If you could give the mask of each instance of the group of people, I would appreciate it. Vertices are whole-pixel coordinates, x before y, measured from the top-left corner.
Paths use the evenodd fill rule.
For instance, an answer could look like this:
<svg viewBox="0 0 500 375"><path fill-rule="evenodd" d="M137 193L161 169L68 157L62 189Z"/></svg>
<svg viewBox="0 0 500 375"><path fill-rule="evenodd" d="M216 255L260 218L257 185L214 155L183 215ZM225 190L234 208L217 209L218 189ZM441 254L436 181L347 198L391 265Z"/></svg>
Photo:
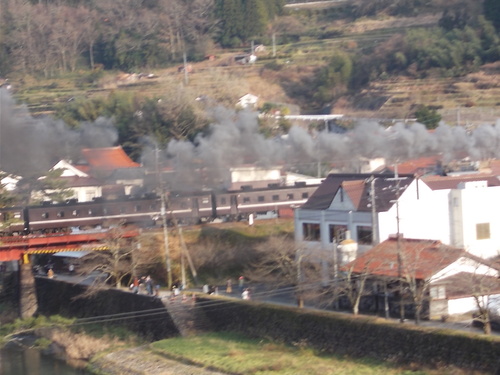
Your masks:
<svg viewBox="0 0 500 375"><path fill-rule="evenodd" d="M159 285L155 286L152 278L148 275L149 276L143 276L139 278L135 276L130 286L130 288L133 293L139 293L145 290L145 294L152 296L159 296Z"/></svg>

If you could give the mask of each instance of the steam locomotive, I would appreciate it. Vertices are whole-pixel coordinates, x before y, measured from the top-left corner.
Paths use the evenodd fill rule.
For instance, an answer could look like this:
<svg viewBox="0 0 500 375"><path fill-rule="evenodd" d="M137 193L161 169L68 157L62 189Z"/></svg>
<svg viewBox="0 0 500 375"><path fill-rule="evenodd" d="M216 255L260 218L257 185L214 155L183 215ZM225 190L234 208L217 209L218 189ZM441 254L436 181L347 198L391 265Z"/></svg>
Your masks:
<svg viewBox="0 0 500 375"><path fill-rule="evenodd" d="M236 191L221 191L207 190L192 192L170 192L165 194L164 199L154 194L149 194L139 198L130 196L116 200L97 198L90 202L79 203L74 200L56 204L45 202L40 205L25 207L9 207L0 209L0 222L3 235L38 233L68 232L74 229L86 229L98 227L106 227L117 223L132 224L143 227L152 227L161 223L164 214L167 224L195 224L217 220L228 221L247 220L250 215L270 217L291 215L293 208L302 205L316 189L318 185L308 185L303 182L299 182L292 186L277 186L272 184L266 188L253 189L248 186Z"/></svg>

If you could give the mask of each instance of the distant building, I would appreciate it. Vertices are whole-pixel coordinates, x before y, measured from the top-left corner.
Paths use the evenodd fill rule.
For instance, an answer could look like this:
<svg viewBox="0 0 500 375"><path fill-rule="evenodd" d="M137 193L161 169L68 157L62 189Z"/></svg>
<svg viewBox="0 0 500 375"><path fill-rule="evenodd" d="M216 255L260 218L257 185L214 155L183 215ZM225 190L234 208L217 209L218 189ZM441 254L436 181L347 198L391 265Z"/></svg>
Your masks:
<svg viewBox="0 0 500 375"><path fill-rule="evenodd" d="M248 109L256 109L259 97L251 94L247 94L243 96L238 100L237 105L239 108Z"/></svg>

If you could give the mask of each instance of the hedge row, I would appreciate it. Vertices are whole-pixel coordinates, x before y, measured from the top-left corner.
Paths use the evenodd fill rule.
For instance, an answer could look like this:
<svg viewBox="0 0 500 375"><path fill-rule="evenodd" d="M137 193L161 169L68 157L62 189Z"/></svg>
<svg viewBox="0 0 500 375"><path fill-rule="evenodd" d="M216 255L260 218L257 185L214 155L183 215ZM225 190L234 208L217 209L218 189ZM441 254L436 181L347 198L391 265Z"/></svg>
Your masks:
<svg viewBox="0 0 500 375"><path fill-rule="evenodd" d="M438 330L384 321L380 318L362 317L323 311L314 311L252 302L228 300L223 303L208 297L202 297L197 300L197 305L209 321L215 331L233 331L240 332L249 336L281 341L288 344L304 343L322 352L341 354L356 357L371 357L404 364L414 363L437 368L448 366L494 373L500 370L500 339L493 337L482 336L446 330Z"/></svg>

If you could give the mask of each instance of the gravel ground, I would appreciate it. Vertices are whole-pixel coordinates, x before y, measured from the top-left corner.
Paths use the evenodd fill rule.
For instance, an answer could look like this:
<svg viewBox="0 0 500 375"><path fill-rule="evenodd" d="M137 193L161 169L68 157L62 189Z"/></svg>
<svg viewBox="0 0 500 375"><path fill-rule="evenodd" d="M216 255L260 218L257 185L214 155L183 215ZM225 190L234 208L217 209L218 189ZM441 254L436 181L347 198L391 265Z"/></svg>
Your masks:
<svg viewBox="0 0 500 375"><path fill-rule="evenodd" d="M210 370L178 362L153 353L146 347L139 347L128 349L111 353L101 357L91 362L90 367L93 371L99 371L100 374L111 375L225 375L224 373Z"/></svg>

